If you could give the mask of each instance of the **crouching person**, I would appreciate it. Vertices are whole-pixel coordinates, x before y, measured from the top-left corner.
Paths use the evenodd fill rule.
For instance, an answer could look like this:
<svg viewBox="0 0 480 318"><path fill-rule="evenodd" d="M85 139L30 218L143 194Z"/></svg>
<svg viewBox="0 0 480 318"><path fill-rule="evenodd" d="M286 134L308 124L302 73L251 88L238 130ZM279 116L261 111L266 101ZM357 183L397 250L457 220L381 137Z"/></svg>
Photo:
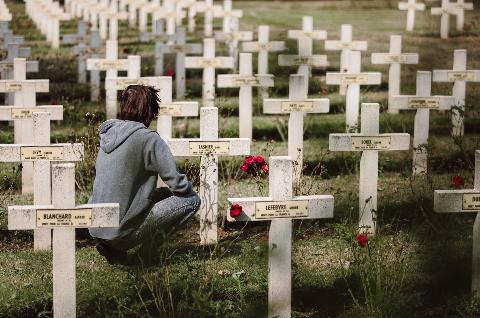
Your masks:
<svg viewBox="0 0 480 318"><path fill-rule="evenodd" d="M96 174L90 203L118 202L120 206L120 224L118 228L93 228L88 231L97 241L97 249L101 255L105 256L109 263L129 263L127 250L140 246L141 251L151 250L161 245L164 236L182 225L199 210L200 200L186 176L178 171L175 161L166 143L156 132L148 128L152 120L157 117L159 109L158 91L152 87L136 85L130 85L122 92L120 104L121 110L119 119L108 120L99 127L100 147L96 162ZM155 189L159 175L168 188Z"/></svg>

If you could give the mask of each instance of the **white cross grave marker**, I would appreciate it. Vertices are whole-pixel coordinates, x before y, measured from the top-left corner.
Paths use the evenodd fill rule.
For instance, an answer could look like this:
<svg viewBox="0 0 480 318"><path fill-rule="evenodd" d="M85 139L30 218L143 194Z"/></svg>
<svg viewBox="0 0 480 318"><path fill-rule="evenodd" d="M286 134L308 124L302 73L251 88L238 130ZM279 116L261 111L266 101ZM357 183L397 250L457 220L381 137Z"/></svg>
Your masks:
<svg viewBox="0 0 480 318"><path fill-rule="evenodd" d="M304 75L297 74L295 75L290 75L289 86L289 99L265 99L263 102L263 111L267 114L289 114L288 133L288 154L292 159L295 165L294 178L294 183L298 183L302 175L304 150L303 149L304 115L311 113L329 113L329 99L323 98L309 99L304 88L308 83Z"/></svg>
<svg viewBox="0 0 480 318"><path fill-rule="evenodd" d="M467 50L455 50L454 53L453 70L433 70L433 82L453 82L453 87L452 94L455 99L455 103L452 109L452 136L457 137L463 136L464 132L464 122L465 106L466 86L467 82L480 82L480 70L467 70Z"/></svg>
<svg viewBox="0 0 480 318"><path fill-rule="evenodd" d="M253 75L252 68L252 53L240 53L240 67L239 74L228 74L218 75L217 79L219 88L236 87L240 87L239 94L239 137L252 139L253 123L252 125L253 118L252 87L266 88L267 87L274 87L274 82L273 75L269 74L259 74Z"/></svg>
<svg viewBox="0 0 480 318"><path fill-rule="evenodd" d="M465 14L464 10L471 10L475 9L473 3L468 3L464 1L466 0L457 0L456 3L451 3L451 5L457 9L458 9L456 16L456 29L459 31L463 31L464 25Z"/></svg>
<svg viewBox="0 0 480 318"><path fill-rule="evenodd" d="M313 55L313 40L325 40L327 37L327 32L323 30L313 30L313 16L304 16L302 19L302 30L288 30L288 38L298 40L298 55L278 55L278 62L280 66L299 66L298 73L305 76L307 81L307 86L303 89L306 89L306 94L308 94L308 85L312 67L324 67L328 66L327 57L326 55Z"/></svg>
<svg viewBox="0 0 480 318"><path fill-rule="evenodd" d="M269 232L269 237L268 306L268 318L279 317L284 318L291 317L292 277L291 261L292 219L308 219L333 218L334 198L330 195L319 195L295 196L293 192L294 174L294 164L291 157L270 157L269 178L269 197L228 198L230 204L237 204L241 206L242 210L238 216L233 216L227 212L227 221L271 221Z"/></svg>
<svg viewBox="0 0 480 318"><path fill-rule="evenodd" d="M218 156L240 156L250 154L250 150L251 140L243 138L218 138L218 107L202 107L200 110L200 138L192 139L169 139L168 142L173 155L183 157L201 157L200 170L200 189L199 194L201 201L200 214L200 239L202 245L217 243L218 190Z"/></svg>
<svg viewBox="0 0 480 318"><path fill-rule="evenodd" d="M385 151L409 150L410 142L410 135L405 133L395 134L379 134L379 104L375 103L363 103L361 114L361 132L348 134L329 134L329 151L361 151L359 195L359 227L362 232L374 234L376 229L378 176L378 151Z"/></svg>
<svg viewBox="0 0 480 318"><path fill-rule="evenodd" d="M189 56L185 57L185 68L203 68L202 97L202 101L203 107L210 107L214 105L215 91L215 68L233 68L233 57L215 57L215 40L211 38L203 40L203 57L191 57Z"/></svg>
<svg viewBox="0 0 480 318"><path fill-rule="evenodd" d="M389 53L372 53L371 58L371 64L386 64L390 65L389 69L388 84L388 113L398 113L398 110L393 110L390 106L392 96L401 94L400 90L401 76L401 64L419 64L419 55L416 53L402 53L402 37L399 35L390 35L390 46Z"/></svg>
<svg viewBox="0 0 480 318"><path fill-rule="evenodd" d="M202 44L198 43L191 43L187 44L186 41L185 29L181 27L177 29L175 36L175 44L165 44L157 42L155 48L155 56L157 62L161 58L163 62L163 54L175 54L175 65L176 95L177 99L184 98L185 94L185 85L186 79L185 62L186 54L202 54Z"/></svg>
<svg viewBox="0 0 480 318"><path fill-rule="evenodd" d="M88 57L94 58L98 58L100 53L103 48L101 48L102 41L98 30L92 30L90 36L89 43L80 43L73 47L74 51L77 56L78 66L78 79L79 83L87 83L87 76L86 61ZM97 101L99 97L100 77L99 71L93 70L90 73L90 82L91 101Z"/></svg>
<svg viewBox="0 0 480 318"><path fill-rule="evenodd" d="M52 204L27 206L8 206L8 230L28 230L40 228L53 229L53 311L54 317L76 317L76 309L75 228L115 227L119 225L119 203L110 203L75 206L75 167L73 163L53 163L52 168Z"/></svg>
<svg viewBox="0 0 480 318"><path fill-rule="evenodd" d="M413 153L413 174L415 175L427 172L427 167L428 155L427 150L429 130L429 124L430 110L448 110L454 106L455 100L453 96L431 96L431 72L423 71L418 71L416 83L416 95L412 96L407 95L393 96L391 107L394 109L412 110L416 111L414 126Z"/></svg>
<svg viewBox="0 0 480 318"><path fill-rule="evenodd" d="M406 30L409 31L413 31L414 29L416 11L424 11L426 7L424 3L418 3L417 0L408 0L408 2L400 2L398 3L398 7L400 10L407 11L407 19Z"/></svg>
<svg viewBox="0 0 480 318"><path fill-rule="evenodd" d="M30 140L34 147L39 147L50 145L50 120L63 120L63 106L40 106L34 107L12 106L2 106L0 109L0 120L24 121L23 128L29 128L29 136L24 136L24 140ZM33 190L34 205L51 204L50 181L50 161L36 161L28 163L31 168L31 178ZM38 229L34 231L34 250L51 250L51 230ZM30 86L34 85L32 82L25 85ZM27 172L22 170L22 175ZM26 161L21 163L25 165Z"/></svg>
<svg viewBox="0 0 480 318"><path fill-rule="evenodd" d="M341 36L340 40L325 40L325 50L336 51L341 51L340 60L340 72L346 72L348 69L349 54L351 50L358 51L366 51L368 47L368 41L352 41L352 25L348 24L341 24ZM340 85L340 94L345 96L346 89L346 85Z"/></svg>
<svg viewBox="0 0 480 318"><path fill-rule="evenodd" d="M213 36L213 22L214 12L222 11L221 10L221 6L213 4L213 0L206 0L199 2L196 4L196 8L197 12L203 12L204 14L204 35L205 37L209 37Z"/></svg>
<svg viewBox="0 0 480 318"><path fill-rule="evenodd" d="M472 277L471 288L473 293L478 293L480 290L480 150L475 150L475 164L474 189L444 190L434 190L434 211L438 213L477 213L473 227L473 244L472 267Z"/></svg>
<svg viewBox="0 0 480 318"><path fill-rule="evenodd" d="M441 17L440 35L442 39L448 39L449 35L449 23L450 15L458 15L460 11L461 10L453 6L452 5L449 1L450 0L442 0L441 5L441 7L439 7L431 8L431 14L434 15L440 15Z"/></svg>
<svg viewBox="0 0 480 318"><path fill-rule="evenodd" d="M350 51L349 56L348 69L346 73L333 73L327 72L326 77L326 83L330 85L347 85L346 94L346 131L351 132L358 131L358 122L360 98L360 85L381 85L381 72L361 72L361 51Z"/></svg>

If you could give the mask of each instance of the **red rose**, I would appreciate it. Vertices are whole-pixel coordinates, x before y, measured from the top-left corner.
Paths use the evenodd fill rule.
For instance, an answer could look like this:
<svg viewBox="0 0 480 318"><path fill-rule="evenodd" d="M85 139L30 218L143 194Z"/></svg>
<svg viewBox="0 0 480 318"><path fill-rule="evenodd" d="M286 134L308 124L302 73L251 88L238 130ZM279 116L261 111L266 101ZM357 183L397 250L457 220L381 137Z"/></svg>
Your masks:
<svg viewBox="0 0 480 318"><path fill-rule="evenodd" d="M58 105L58 103L56 99L51 99L51 105Z"/></svg>
<svg viewBox="0 0 480 318"><path fill-rule="evenodd" d="M255 156L254 158L255 162L263 165L264 163L265 165L265 160L263 156Z"/></svg>
<svg viewBox="0 0 480 318"><path fill-rule="evenodd" d="M463 177L461 176L457 175L452 177L452 184L455 186L463 186L465 183L465 181Z"/></svg>
<svg viewBox="0 0 480 318"><path fill-rule="evenodd" d="M242 212L243 209L242 208L239 204L232 204L234 205L230 206L230 216L234 218L239 217Z"/></svg>
<svg viewBox="0 0 480 318"><path fill-rule="evenodd" d="M128 48L124 48L123 51L124 54L129 54L130 53L130 49Z"/></svg>
<svg viewBox="0 0 480 318"><path fill-rule="evenodd" d="M247 172L249 168L247 164L243 164L240 168L242 171Z"/></svg>
<svg viewBox="0 0 480 318"><path fill-rule="evenodd" d="M175 73L173 69L172 68L168 68L166 72L166 75L172 77L173 77Z"/></svg>
<svg viewBox="0 0 480 318"><path fill-rule="evenodd" d="M245 159L245 164L250 165L254 164L255 162L254 157L252 156L246 156Z"/></svg>
<svg viewBox="0 0 480 318"><path fill-rule="evenodd" d="M264 173L266 173L268 170L268 166L265 164L263 164L261 168Z"/></svg>
<svg viewBox="0 0 480 318"><path fill-rule="evenodd" d="M368 236L365 234L358 234L356 237L357 243L358 241L359 246L363 248L364 247L368 244Z"/></svg>

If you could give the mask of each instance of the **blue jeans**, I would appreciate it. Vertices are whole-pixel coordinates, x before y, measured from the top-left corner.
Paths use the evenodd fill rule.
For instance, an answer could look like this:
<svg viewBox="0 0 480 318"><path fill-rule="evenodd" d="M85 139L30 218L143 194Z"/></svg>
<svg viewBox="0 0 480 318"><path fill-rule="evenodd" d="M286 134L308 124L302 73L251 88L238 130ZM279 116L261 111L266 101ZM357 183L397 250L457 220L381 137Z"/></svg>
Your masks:
<svg viewBox="0 0 480 318"><path fill-rule="evenodd" d="M117 249L122 250L127 250L139 245L153 246L159 246L166 235L170 234L187 222L199 209L201 201L197 194L189 197L174 197L168 188L159 188L154 194L152 199L155 203L144 221L136 231L126 237L116 240L109 241L108 244Z"/></svg>

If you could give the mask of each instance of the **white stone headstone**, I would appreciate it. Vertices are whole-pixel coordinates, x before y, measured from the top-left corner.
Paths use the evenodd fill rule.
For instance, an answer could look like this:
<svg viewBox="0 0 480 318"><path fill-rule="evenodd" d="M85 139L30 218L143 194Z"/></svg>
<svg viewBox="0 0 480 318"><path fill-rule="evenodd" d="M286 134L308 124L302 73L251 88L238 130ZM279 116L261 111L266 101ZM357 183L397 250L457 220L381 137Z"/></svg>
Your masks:
<svg viewBox="0 0 480 318"><path fill-rule="evenodd" d="M398 7L400 10L407 11L407 19L406 30L409 31L413 31L414 29L416 11L424 11L426 7L424 3L418 3L417 0L408 0L408 2L400 2L398 3Z"/></svg>

